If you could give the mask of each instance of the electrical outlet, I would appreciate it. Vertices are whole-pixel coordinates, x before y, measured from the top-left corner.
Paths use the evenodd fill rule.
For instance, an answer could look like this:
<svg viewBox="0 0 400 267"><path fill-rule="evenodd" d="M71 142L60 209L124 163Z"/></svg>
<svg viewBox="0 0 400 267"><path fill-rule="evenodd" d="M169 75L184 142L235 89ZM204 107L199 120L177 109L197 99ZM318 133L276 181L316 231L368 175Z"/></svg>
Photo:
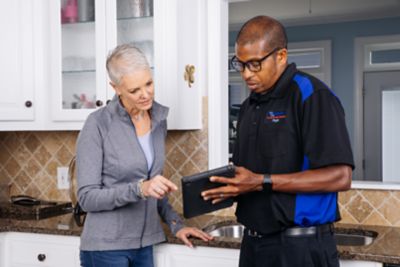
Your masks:
<svg viewBox="0 0 400 267"><path fill-rule="evenodd" d="M68 177L68 172L69 168L67 167L57 167L57 185L58 189L69 189L70 185Z"/></svg>

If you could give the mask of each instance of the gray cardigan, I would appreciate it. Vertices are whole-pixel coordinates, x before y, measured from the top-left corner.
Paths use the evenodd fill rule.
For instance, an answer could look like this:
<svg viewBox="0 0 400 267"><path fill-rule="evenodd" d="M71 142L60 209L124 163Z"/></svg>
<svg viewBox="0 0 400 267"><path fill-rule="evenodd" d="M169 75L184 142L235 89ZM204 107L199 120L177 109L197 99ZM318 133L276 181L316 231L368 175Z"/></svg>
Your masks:
<svg viewBox="0 0 400 267"><path fill-rule="evenodd" d="M82 209L88 212L81 238L81 250L93 251L98 250L113 250L139 248L155 244L164 241L165 237L158 214L167 223L174 234L183 227L182 220L171 207L167 198L160 200L152 198L140 199L137 188L138 181L143 178L150 178L162 173L165 158L164 151L164 144L167 132L166 123L168 109L155 102L151 110L152 126L151 130L154 147L154 161L149 174L146 159L140 145L132 122L129 115L120 103L119 98L115 97L108 105L90 114L87 119L77 141L77 165L78 199Z"/></svg>

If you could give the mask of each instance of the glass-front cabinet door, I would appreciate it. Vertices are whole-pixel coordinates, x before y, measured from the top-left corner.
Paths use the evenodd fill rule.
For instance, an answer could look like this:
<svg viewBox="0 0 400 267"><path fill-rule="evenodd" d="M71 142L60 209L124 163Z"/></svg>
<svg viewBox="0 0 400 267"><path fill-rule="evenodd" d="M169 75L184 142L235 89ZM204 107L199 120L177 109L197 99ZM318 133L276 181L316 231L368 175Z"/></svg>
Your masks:
<svg viewBox="0 0 400 267"><path fill-rule="evenodd" d="M106 101L105 95L106 91L105 61L106 47L105 41L106 37L105 25L106 23L105 10L105 0L57 0L51 2L51 25L52 37L50 41L52 43L51 60L52 64L51 69L51 100L52 112L51 116L54 121L81 121L85 119L87 115L95 109L104 105Z"/></svg>
<svg viewBox="0 0 400 267"><path fill-rule="evenodd" d="M105 65L107 55L116 45L126 43L133 43L145 54L152 69L154 65L153 46L153 0L57 0L50 3L52 41L51 93L52 117L54 121L84 121L89 113L93 112L97 108L104 106L114 96L114 91L108 83L108 78Z"/></svg>
<svg viewBox="0 0 400 267"><path fill-rule="evenodd" d="M133 44L141 50L145 55L152 69L154 70L154 51L153 47L154 41L154 5L157 4L157 0L106 0L107 34L107 49L109 53L115 46L128 43ZM107 94L107 98L111 99L115 93L108 84Z"/></svg>
<svg viewBox="0 0 400 267"><path fill-rule="evenodd" d="M50 52L49 76L51 111L48 115L52 120L51 129L80 130L88 114L105 105L115 94L109 83L105 65L107 56L116 45L130 43L136 45L146 56L154 74L156 100L162 104L170 107L168 122L169 129L201 129L202 92L206 89L205 73L206 43L206 2L201 0L52 0L49 2Z"/></svg>
<svg viewBox="0 0 400 267"><path fill-rule="evenodd" d="M145 55L151 67L154 67L153 52L153 42L154 38L153 21L153 0L116 0L117 10L116 9L117 20L117 44L131 43L140 49Z"/></svg>

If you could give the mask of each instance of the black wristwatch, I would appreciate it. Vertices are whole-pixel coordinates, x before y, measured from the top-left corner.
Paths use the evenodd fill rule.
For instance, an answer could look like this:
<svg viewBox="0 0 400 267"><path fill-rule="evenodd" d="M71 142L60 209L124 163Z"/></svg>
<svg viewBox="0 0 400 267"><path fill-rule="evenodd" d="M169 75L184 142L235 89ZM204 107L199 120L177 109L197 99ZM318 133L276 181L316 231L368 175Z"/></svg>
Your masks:
<svg viewBox="0 0 400 267"><path fill-rule="evenodd" d="M269 174L264 174L263 177L263 184L272 184L271 175Z"/></svg>
<svg viewBox="0 0 400 267"><path fill-rule="evenodd" d="M270 191L272 190L272 184L271 175L269 174L263 174L263 190Z"/></svg>

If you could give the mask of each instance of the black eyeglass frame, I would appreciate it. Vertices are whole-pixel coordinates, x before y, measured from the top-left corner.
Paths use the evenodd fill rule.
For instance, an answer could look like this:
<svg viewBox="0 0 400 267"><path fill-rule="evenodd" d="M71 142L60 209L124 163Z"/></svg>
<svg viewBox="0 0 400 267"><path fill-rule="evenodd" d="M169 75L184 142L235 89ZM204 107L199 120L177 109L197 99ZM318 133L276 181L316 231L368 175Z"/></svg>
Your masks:
<svg viewBox="0 0 400 267"><path fill-rule="evenodd" d="M256 60L250 60L246 62L243 62L239 60L236 56L232 57L231 61L230 63L232 68L239 72L243 72L245 70L246 66L248 70L252 72L258 72L262 70L262 62L272 55L276 52L282 49L284 49L280 47L277 47L260 59ZM239 65L235 65L234 62L239 63L241 64ZM237 66L242 66L239 68L235 67ZM255 65L251 65L255 63L257 64Z"/></svg>

